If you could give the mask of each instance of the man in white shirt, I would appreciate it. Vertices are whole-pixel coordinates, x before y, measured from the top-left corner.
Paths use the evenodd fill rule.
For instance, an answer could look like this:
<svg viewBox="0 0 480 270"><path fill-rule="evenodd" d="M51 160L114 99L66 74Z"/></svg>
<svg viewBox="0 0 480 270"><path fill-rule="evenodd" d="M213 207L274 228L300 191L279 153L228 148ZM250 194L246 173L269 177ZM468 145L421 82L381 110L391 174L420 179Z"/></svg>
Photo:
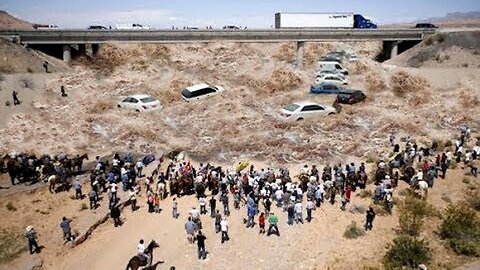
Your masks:
<svg viewBox="0 0 480 270"><path fill-rule="evenodd" d="M220 223L221 231L221 243L225 243L224 242L229 240L228 231L228 223L225 216L222 220Z"/></svg>
<svg viewBox="0 0 480 270"><path fill-rule="evenodd" d="M280 188L275 191L275 198L277 203L277 207L281 207L282 203L283 196L283 192Z"/></svg>
<svg viewBox="0 0 480 270"><path fill-rule="evenodd" d="M315 207L315 205L313 201L309 198L306 204L307 216L307 221L310 222L311 222L312 216L312 211Z"/></svg>
<svg viewBox="0 0 480 270"><path fill-rule="evenodd" d="M202 196L202 197L199 198L200 212L200 214L205 214L207 213L206 208L206 198Z"/></svg>
<svg viewBox="0 0 480 270"><path fill-rule="evenodd" d="M296 223L301 222L303 225L302 210L302 204L299 200L295 205L294 207L295 213L295 217Z"/></svg>
<svg viewBox="0 0 480 270"><path fill-rule="evenodd" d="M147 262L147 266L151 266L151 260L149 255L145 253L146 248L144 244L144 240L142 239L141 239L137 247L137 251L139 256L143 256L146 260Z"/></svg>

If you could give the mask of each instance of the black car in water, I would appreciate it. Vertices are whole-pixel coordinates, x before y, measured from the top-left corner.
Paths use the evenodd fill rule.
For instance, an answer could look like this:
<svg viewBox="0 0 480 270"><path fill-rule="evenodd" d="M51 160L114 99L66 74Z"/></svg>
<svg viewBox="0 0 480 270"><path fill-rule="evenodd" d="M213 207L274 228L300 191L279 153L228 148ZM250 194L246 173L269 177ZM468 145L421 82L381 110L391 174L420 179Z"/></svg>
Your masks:
<svg viewBox="0 0 480 270"><path fill-rule="evenodd" d="M337 96L337 100L339 103L346 104L354 104L362 101L366 99L366 95L361 91L357 90L346 90L339 92Z"/></svg>

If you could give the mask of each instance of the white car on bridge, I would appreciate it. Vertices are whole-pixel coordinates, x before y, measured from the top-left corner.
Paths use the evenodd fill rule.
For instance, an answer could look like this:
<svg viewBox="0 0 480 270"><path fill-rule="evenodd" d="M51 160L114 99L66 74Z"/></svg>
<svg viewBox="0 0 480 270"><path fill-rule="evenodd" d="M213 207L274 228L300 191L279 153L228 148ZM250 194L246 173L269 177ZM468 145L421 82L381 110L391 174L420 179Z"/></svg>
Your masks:
<svg viewBox="0 0 480 270"><path fill-rule="evenodd" d="M160 101L148 95L133 95L125 98L120 102L118 103L117 107L120 108L135 110L135 111L140 112L152 111L161 109L161 105Z"/></svg>

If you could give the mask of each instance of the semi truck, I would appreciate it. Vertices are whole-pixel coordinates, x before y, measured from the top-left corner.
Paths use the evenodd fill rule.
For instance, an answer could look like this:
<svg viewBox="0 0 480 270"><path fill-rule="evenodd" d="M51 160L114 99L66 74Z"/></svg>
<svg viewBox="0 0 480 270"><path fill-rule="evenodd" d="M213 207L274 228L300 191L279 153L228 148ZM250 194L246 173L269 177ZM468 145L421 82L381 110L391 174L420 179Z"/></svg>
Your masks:
<svg viewBox="0 0 480 270"><path fill-rule="evenodd" d="M372 29L377 28L377 25L368 19L359 14L349 13L275 13L275 29L294 28L336 28L359 29Z"/></svg>

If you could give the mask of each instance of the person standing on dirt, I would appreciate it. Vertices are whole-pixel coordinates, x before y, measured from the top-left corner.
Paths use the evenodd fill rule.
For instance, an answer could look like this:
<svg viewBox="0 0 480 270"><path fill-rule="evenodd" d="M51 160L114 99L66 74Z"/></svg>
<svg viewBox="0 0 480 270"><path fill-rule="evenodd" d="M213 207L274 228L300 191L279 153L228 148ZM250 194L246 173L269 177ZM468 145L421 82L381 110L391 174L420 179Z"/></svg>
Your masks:
<svg viewBox="0 0 480 270"><path fill-rule="evenodd" d="M82 199L83 195L82 194L82 189L81 191L82 186L79 179L77 178L76 178L72 185L74 187L76 195L76 199Z"/></svg>
<svg viewBox="0 0 480 270"><path fill-rule="evenodd" d="M119 205L116 205L112 207L110 214L114 222L114 226L116 227L121 225L121 220L120 215L121 217L121 212L118 206Z"/></svg>
<svg viewBox="0 0 480 270"><path fill-rule="evenodd" d="M210 211L211 212L210 216L213 218L215 217L216 207L216 200L214 196L213 195L209 201Z"/></svg>
<svg viewBox="0 0 480 270"><path fill-rule="evenodd" d="M93 187L89 193L90 206L90 210L95 209L96 209L97 205L97 200L98 196L97 193Z"/></svg>
<svg viewBox="0 0 480 270"><path fill-rule="evenodd" d="M43 68L44 68L46 73L49 73L48 69L49 65L49 62L47 61L46 60L43 64Z"/></svg>
<svg viewBox="0 0 480 270"><path fill-rule="evenodd" d="M66 94L64 86L62 84L61 89L61 95L62 97L66 97L69 95Z"/></svg>
<svg viewBox="0 0 480 270"><path fill-rule="evenodd" d="M64 241L71 241L73 238L71 232L71 225L70 225L72 221L71 219L66 219L68 218L64 217L63 216L62 221L60 224L60 228L62 229Z"/></svg>
<svg viewBox="0 0 480 270"><path fill-rule="evenodd" d="M193 242L194 235L195 229L195 224L190 216L189 218L188 216L188 220L186 224L185 223L185 228L187 235L187 239L190 244L194 243Z"/></svg>
<svg viewBox="0 0 480 270"><path fill-rule="evenodd" d="M175 197L173 198L172 207L172 212L173 218L177 219L178 217L178 202L177 202Z"/></svg>
<svg viewBox="0 0 480 270"><path fill-rule="evenodd" d="M221 243L225 243L224 242L229 240L228 231L228 220L227 222L226 217L224 217L220 223L221 231Z"/></svg>
<svg viewBox="0 0 480 270"><path fill-rule="evenodd" d="M15 106L18 105L20 105L21 102L19 101L18 96L18 92L14 91L12 93L13 101Z"/></svg>
<svg viewBox="0 0 480 270"><path fill-rule="evenodd" d="M272 212L268 218L269 226L268 233L267 231L267 236L269 236L273 233L272 230L273 229L275 229L275 234L277 234L277 236L281 236L280 235L277 224L278 222L278 217Z"/></svg>
<svg viewBox="0 0 480 270"><path fill-rule="evenodd" d="M372 207L369 207L366 214L366 219L365 230L372 230L373 226L373 222L376 214Z"/></svg>
<svg viewBox="0 0 480 270"><path fill-rule="evenodd" d="M28 245L30 253L31 254L40 252L40 249L36 241L36 232L31 225L26 228L25 237L28 241Z"/></svg>
<svg viewBox="0 0 480 270"><path fill-rule="evenodd" d="M201 230L200 230L197 235L196 237L198 250L198 255L199 259L201 259L205 260L206 258L207 253L205 247L205 240L207 239L203 234Z"/></svg>

